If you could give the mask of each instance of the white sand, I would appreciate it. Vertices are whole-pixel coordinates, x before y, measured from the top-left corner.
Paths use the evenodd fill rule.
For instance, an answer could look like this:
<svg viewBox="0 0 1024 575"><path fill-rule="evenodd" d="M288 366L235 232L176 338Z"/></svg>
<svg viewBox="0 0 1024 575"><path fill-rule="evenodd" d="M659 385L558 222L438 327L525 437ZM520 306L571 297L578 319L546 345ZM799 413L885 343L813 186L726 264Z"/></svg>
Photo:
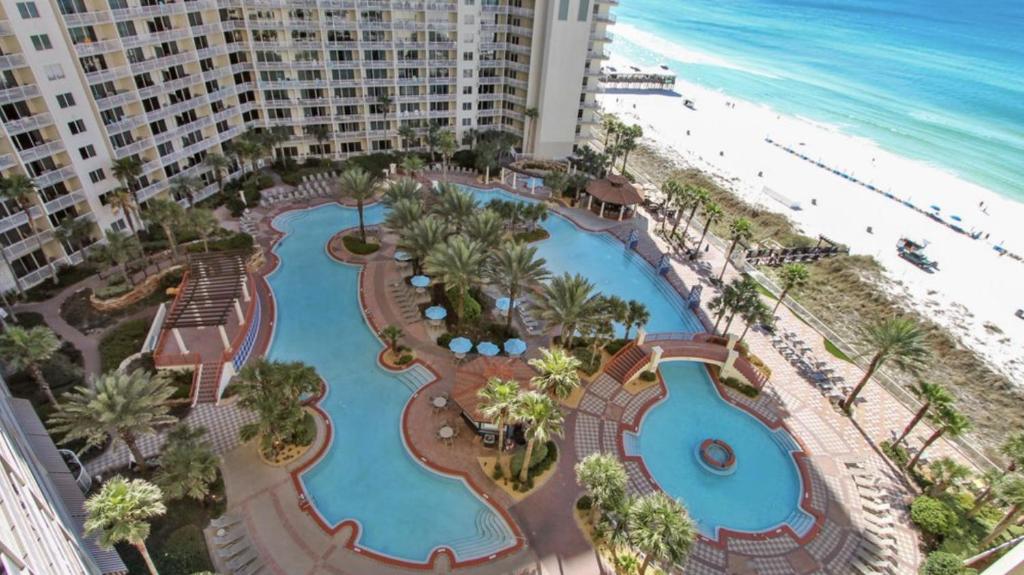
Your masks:
<svg viewBox="0 0 1024 575"><path fill-rule="evenodd" d="M734 192L753 202L790 217L807 235L823 234L850 247L852 253L876 256L892 279L902 284L916 308L955 333L965 345L984 355L996 367L1024 386L1024 321L1012 315L1017 308L1024 308L1024 263L999 255L991 246L1001 243L1010 250L1024 255L1024 206L937 168L885 152L869 141L845 135L834 129L799 118L781 116L766 107L730 98L723 94L679 81L675 91L683 96L607 92L598 98L603 107L627 122L643 126L645 142L678 159L681 165L692 165L719 176ZM974 240L894 201L815 166L764 141L766 136L927 209L932 203L941 206L942 214L962 216L965 229L979 229L990 234L989 240ZM897 256L895 246L901 235L929 241L926 253L940 264L940 272L927 274ZM795 212L762 192L765 186L801 204L802 210ZM696 112L683 107L684 97L696 101Z"/></svg>

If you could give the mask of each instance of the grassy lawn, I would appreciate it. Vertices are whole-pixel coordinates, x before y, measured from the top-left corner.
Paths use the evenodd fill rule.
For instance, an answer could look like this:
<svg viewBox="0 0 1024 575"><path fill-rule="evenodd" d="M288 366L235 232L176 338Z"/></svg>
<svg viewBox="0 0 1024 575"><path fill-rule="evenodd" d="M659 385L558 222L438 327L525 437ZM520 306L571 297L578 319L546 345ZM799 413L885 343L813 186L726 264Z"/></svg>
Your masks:
<svg viewBox="0 0 1024 575"><path fill-rule="evenodd" d="M378 251L381 245L368 241L364 243L357 234L351 234L343 237L342 241L346 249L350 252L356 255L368 255Z"/></svg>
<svg viewBox="0 0 1024 575"><path fill-rule="evenodd" d="M104 373L117 368L124 359L140 351L150 326L150 321L146 319L138 319L125 322L112 329L104 335L99 345L99 349L101 357L101 369Z"/></svg>
<svg viewBox="0 0 1024 575"><path fill-rule="evenodd" d="M841 350L832 342L826 338L823 338L824 345L827 351L832 355L841 360L848 362L853 363L852 359L848 356Z"/></svg>

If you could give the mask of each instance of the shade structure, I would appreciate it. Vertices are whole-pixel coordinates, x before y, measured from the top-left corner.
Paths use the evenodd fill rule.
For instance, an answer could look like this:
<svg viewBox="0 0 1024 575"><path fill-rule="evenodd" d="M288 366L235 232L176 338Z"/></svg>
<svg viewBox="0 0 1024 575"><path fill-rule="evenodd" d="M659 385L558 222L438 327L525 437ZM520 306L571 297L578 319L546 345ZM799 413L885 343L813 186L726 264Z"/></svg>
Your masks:
<svg viewBox="0 0 1024 575"><path fill-rule="evenodd" d="M458 337L451 340L449 344L449 349L456 354L464 354L469 352L473 347L472 341L464 337Z"/></svg>
<svg viewBox="0 0 1024 575"><path fill-rule="evenodd" d="M477 345L477 352L481 355L487 357L491 357L496 355L500 352L500 348L493 343L489 342L482 342Z"/></svg>
<svg viewBox="0 0 1024 575"><path fill-rule="evenodd" d="M491 423L491 419L480 411L480 401L479 393L491 378L517 381L523 389L537 373L523 359L502 357L479 357L470 361L457 369L451 397L478 430L482 424Z"/></svg>
<svg viewBox="0 0 1024 575"><path fill-rule="evenodd" d="M410 282L412 286L419 288L424 288L428 287L431 283L431 279L427 276L423 275L416 275L411 277Z"/></svg>
<svg viewBox="0 0 1024 575"><path fill-rule="evenodd" d="M508 297L497 298L495 306L499 311L506 312L509 310L511 301ZM518 300L515 304L518 305Z"/></svg>
<svg viewBox="0 0 1024 575"><path fill-rule="evenodd" d="M523 340L516 338L511 338L513 339L506 340L503 347L506 353L512 356L520 355L527 350L527 345Z"/></svg>
<svg viewBox="0 0 1024 575"><path fill-rule="evenodd" d="M622 206L632 206L640 203L643 199L641 193L624 177L617 175L610 175L604 179L590 181L586 187L586 192L598 200L607 203Z"/></svg>
<svg viewBox="0 0 1024 575"><path fill-rule="evenodd" d="M394 255L394 259L401 262L406 262L412 260L412 256L408 253L401 250L397 250Z"/></svg>
<svg viewBox="0 0 1024 575"><path fill-rule="evenodd" d="M426 318L435 321L444 319L447 315L447 311L444 307L440 306L431 306L426 309L424 313Z"/></svg>

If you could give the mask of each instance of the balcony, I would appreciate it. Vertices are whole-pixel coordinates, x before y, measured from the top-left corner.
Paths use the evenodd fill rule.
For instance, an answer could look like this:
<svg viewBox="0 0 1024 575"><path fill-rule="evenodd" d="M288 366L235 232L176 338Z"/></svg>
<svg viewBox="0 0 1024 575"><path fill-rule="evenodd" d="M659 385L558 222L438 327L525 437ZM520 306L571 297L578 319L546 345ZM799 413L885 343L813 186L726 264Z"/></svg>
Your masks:
<svg viewBox="0 0 1024 575"><path fill-rule="evenodd" d="M137 100L137 95L135 91L125 91L120 93L116 92L96 100L97 107L101 110L105 110Z"/></svg>
<svg viewBox="0 0 1024 575"><path fill-rule="evenodd" d="M62 140L53 140L20 152L20 156L23 162L27 163L47 157L64 150Z"/></svg>
<svg viewBox="0 0 1024 575"><path fill-rule="evenodd" d="M4 170L8 169L12 167L16 164L16 159L14 154L2 154L0 157L0 170Z"/></svg>
<svg viewBox="0 0 1024 575"><path fill-rule="evenodd" d="M0 56L0 70L10 70L26 66L24 55L20 54L9 54Z"/></svg>
<svg viewBox="0 0 1024 575"><path fill-rule="evenodd" d="M57 169L49 171L33 179L37 187L44 188L60 182L65 181L77 175L73 166L69 165Z"/></svg>
<svg viewBox="0 0 1024 575"><path fill-rule="evenodd" d="M67 26L76 26L91 25L109 23L112 21L111 13L105 9L98 11L93 11L62 15Z"/></svg>
<svg viewBox="0 0 1024 575"><path fill-rule="evenodd" d="M13 34L13 29L12 29L9 21L5 20L0 20L0 36L9 36Z"/></svg>
<svg viewBox="0 0 1024 575"><path fill-rule="evenodd" d="M114 155L116 159L121 159L136 154L138 154L147 149L154 147L154 141L150 138L144 138L119 148L114 148Z"/></svg>
<svg viewBox="0 0 1024 575"><path fill-rule="evenodd" d="M49 114L44 112L15 120L5 122L7 132L11 135L19 134L30 130L37 129L53 124L52 118Z"/></svg>
<svg viewBox="0 0 1024 575"><path fill-rule="evenodd" d="M185 12L185 3L176 3L159 4L147 6L132 6L127 8L112 10L110 12L115 20L129 20L137 18L144 18L169 15Z"/></svg>
<svg viewBox="0 0 1024 575"><path fill-rule="evenodd" d="M85 75L87 82L91 84L97 84L108 81L114 81L131 75L131 71L129 67L125 65L92 72L87 72Z"/></svg>
<svg viewBox="0 0 1024 575"><path fill-rule="evenodd" d="M88 41L75 44L75 49L80 56L86 56L97 55L115 51L121 51L121 46L120 41L115 38L110 40L96 41L97 42Z"/></svg>
<svg viewBox="0 0 1024 575"><path fill-rule="evenodd" d="M106 126L107 132L113 134L136 128L146 124L148 120L144 114L137 114L132 116L129 116Z"/></svg>
<svg viewBox="0 0 1024 575"><path fill-rule="evenodd" d="M50 214L55 213L74 205L86 201L86 197L83 191L74 191L49 201L44 204L47 213Z"/></svg>
<svg viewBox="0 0 1024 575"><path fill-rule="evenodd" d="M137 47L158 44L171 41L183 40L192 36L191 30L187 28L176 29L143 35L128 36L122 39L125 48Z"/></svg>
<svg viewBox="0 0 1024 575"><path fill-rule="evenodd" d="M4 248L4 252L9 262L37 250L40 241L44 244L53 239L54 235L53 229L48 229L39 233L32 235Z"/></svg>
<svg viewBox="0 0 1024 575"><path fill-rule="evenodd" d="M599 14L595 16L595 21L606 24L613 24L616 22L616 18L610 14Z"/></svg>

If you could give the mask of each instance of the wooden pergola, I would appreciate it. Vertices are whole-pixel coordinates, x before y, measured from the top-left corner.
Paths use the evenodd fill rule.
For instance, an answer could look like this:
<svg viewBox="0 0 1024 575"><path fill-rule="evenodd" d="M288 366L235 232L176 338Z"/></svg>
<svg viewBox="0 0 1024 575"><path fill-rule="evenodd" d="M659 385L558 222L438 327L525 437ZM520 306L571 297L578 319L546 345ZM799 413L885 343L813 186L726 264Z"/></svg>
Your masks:
<svg viewBox="0 0 1024 575"><path fill-rule="evenodd" d="M240 301L250 301L246 263L249 253L247 249L229 251L192 254L188 256L188 269L183 280L183 286L164 322L164 328L171 330L182 353L189 353L179 329L184 328L217 327L226 350L231 346L225 327L232 311L236 313L239 324L245 324L245 317Z"/></svg>

